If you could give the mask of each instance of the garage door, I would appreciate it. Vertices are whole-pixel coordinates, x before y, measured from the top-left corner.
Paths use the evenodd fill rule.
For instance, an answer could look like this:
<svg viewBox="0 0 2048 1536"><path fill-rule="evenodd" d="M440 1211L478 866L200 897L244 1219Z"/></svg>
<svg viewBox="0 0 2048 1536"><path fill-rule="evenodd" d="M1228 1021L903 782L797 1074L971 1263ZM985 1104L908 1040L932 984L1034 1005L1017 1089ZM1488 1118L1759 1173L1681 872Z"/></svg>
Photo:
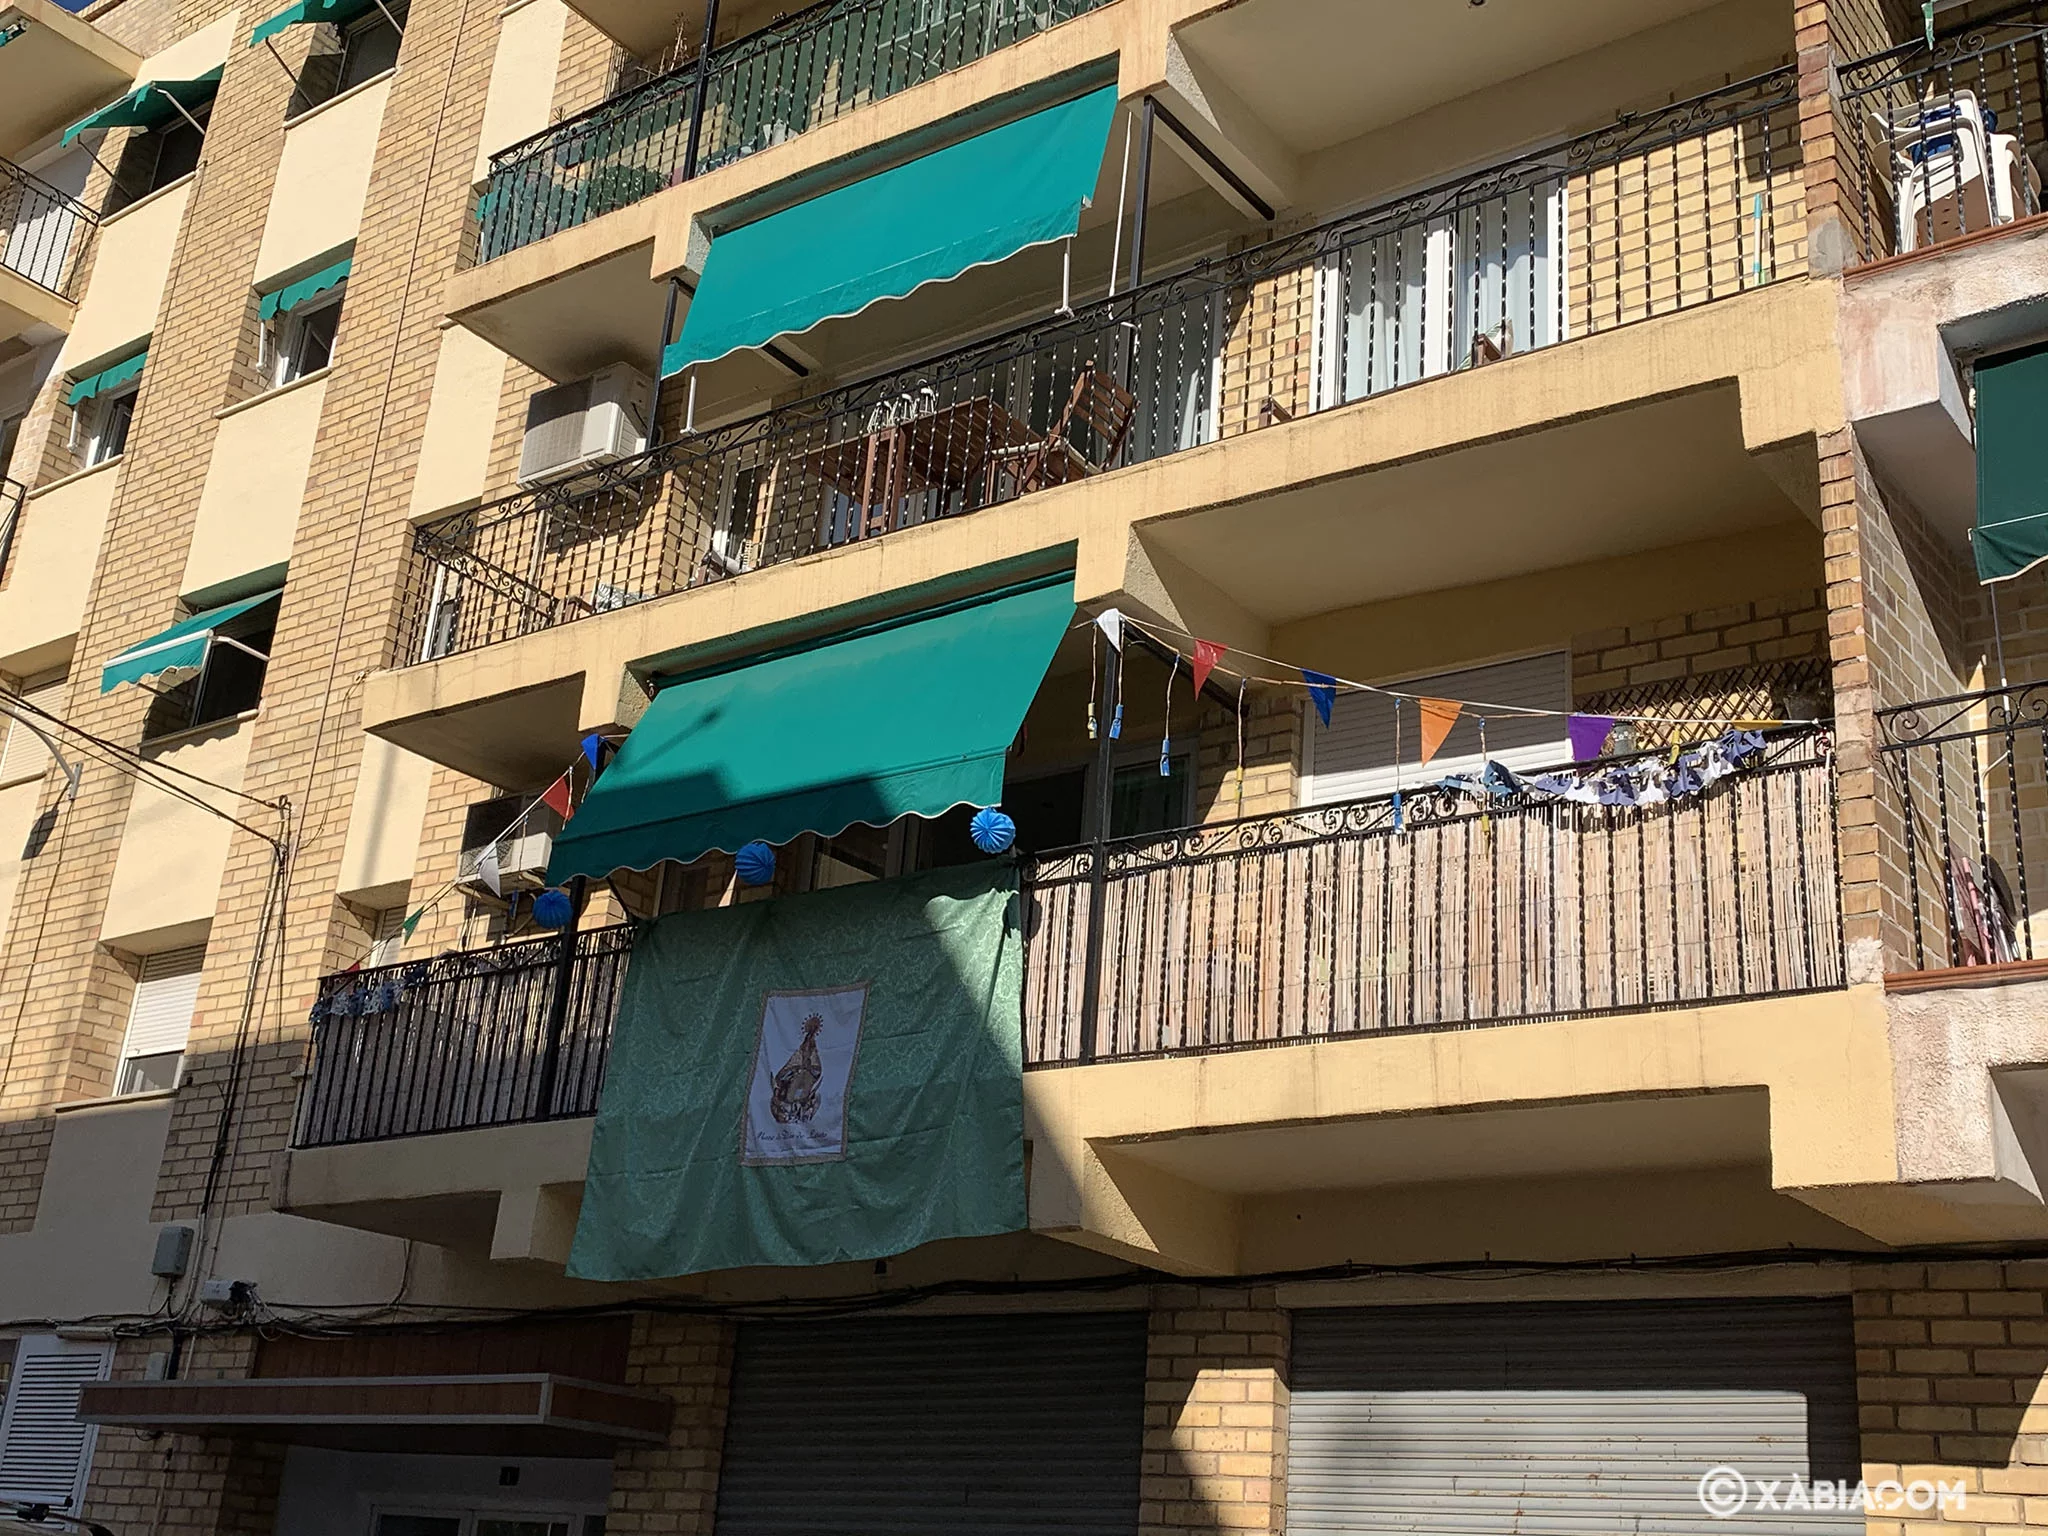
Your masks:
<svg viewBox="0 0 2048 1536"><path fill-rule="evenodd" d="M1138 1519L1146 1329L1142 1312L745 1324L738 1333L715 1525L718 1536L984 1536L1057 1531L1075 1536L1134 1536Z"/></svg>
<svg viewBox="0 0 2048 1536"><path fill-rule="evenodd" d="M1862 1533L1862 1511L1758 1512L1753 1498L1734 1517L1714 1518L1700 1503L1700 1479L1711 1468L1730 1466L1751 1479L1845 1479L1852 1488L1860 1477L1851 1323L1845 1299L1370 1308L1299 1312L1294 1319L1288 1499L1290 1536L1344 1533L1544 1533Z"/></svg>

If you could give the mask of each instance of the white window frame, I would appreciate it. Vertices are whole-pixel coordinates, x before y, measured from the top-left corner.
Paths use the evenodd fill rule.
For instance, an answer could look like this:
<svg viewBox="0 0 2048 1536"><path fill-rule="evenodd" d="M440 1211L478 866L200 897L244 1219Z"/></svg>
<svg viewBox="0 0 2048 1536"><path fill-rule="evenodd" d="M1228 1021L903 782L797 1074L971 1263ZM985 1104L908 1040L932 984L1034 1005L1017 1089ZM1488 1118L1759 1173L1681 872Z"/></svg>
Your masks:
<svg viewBox="0 0 2048 1536"><path fill-rule="evenodd" d="M140 378L98 395L91 403L91 424L87 442L86 467L97 467L125 456L128 438L132 434L134 401L140 390ZM129 403L128 424L123 430L120 451L111 453L101 451L108 439L114 405L125 401Z"/></svg>
<svg viewBox="0 0 2048 1536"><path fill-rule="evenodd" d="M90 1357L90 1380L106 1380L111 1354L110 1345L69 1340L47 1334L30 1334L11 1339L0 1339L0 1349L10 1352L13 1365L0 1398L0 1472L4 1472L9 1445L16 1434L24 1384L29 1376L28 1363L35 1358L55 1356ZM78 1424L76 1469L69 1494L60 1501L51 1501L52 1507L74 1512L80 1508L96 1442L96 1427ZM51 1487L10 1487L0 1482L0 1506L47 1500Z"/></svg>
<svg viewBox="0 0 2048 1536"><path fill-rule="evenodd" d="M170 1054L156 1035L147 1035L142 1043L136 1040L137 1012L145 997L144 988L155 984L188 983L192 1002L186 1011L177 1049L180 1058L173 1076L173 1088L182 1082L185 1055L188 1049L190 1023L196 1012L197 995L205 959L205 946L200 945L143 958L131 1000L129 1020L118 1056L113 1096L118 1097L155 1090L128 1087L127 1079L133 1062ZM137 1044L147 1044L155 1048L136 1049Z"/></svg>
<svg viewBox="0 0 2048 1536"><path fill-rule="evenodd" d="M307 321L331 311L339 311L345 300L349 280L345 278L332 288L275 317L264 326L265 348L268 356L264 366L268 383L274 388L281 388L333 366L335 348L330 344L328 359L318 367L298 372L290 371L305 335ZM338 342L339 313L336 313L336 338Z"/></svg>
<svg viewBox="0 0 2048 1536"><path fill-rule="evenodd" d="M465 1503L441 1505L410 1501L370 1505L364 1536L377 1536L381 1520L388 1516L457 1521L457 1536L475 1536L478 1520L528 1521L548 1524L565 1523L569 1536L581 1536L588 1518L607 1513L604 1507L552 1504L538 1505L521 1501L514 1490L509 1490L505 1503L478 1503L473 1493Z"/></svg>

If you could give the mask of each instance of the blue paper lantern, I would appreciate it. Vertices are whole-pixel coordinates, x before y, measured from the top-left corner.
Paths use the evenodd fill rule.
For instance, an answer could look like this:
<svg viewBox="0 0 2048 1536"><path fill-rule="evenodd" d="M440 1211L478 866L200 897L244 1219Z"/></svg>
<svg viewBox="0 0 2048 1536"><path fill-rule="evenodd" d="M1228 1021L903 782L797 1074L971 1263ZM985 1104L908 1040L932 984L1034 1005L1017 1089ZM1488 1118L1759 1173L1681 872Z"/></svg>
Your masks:
<svg viewBox="0 0 2048 1536"><path fill-rule="evenodd" d="M741 883L750 886L761 886L769 884L774 879L776 863L774 849L764 842L754 841L741 846L735 858L736 872Z"/></svg>
<svg viewBox="0 0 2048 1536"><path fill-rule="evenodd" d="M535 923L542 928L558 931L567 927L573 915L572 903L567 893L559 889L550 889L542 892L533 900L532 915Z"/></svg>
<svg viewBox="0 0 2048 1536"><path fill-rule="evenodd" d="M997 808L989 807L978 811L970 821L970 836L976 847L985 854L996 855L1009 850L1015 842L1017 829L1013 819Z"/></svg>

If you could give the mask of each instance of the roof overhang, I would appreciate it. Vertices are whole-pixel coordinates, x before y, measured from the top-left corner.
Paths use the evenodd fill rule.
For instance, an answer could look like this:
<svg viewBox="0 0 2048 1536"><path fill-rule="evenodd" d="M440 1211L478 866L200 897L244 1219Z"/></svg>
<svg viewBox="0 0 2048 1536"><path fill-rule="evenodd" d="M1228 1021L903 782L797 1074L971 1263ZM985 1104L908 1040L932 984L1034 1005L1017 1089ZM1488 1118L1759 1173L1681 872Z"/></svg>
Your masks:
<svg viewBox="0 0 2048 1536"><path fill-rule="evenodd" d="M79 1413L84 1422L145 1430L231 1437L352 1450L543 1456L608 1456L621 1442L658 1443L666 1439L673 1410L671 1401L659 1394L549 1374L483 1376L139 1381L93 1383L82 1391Z"/></svg>

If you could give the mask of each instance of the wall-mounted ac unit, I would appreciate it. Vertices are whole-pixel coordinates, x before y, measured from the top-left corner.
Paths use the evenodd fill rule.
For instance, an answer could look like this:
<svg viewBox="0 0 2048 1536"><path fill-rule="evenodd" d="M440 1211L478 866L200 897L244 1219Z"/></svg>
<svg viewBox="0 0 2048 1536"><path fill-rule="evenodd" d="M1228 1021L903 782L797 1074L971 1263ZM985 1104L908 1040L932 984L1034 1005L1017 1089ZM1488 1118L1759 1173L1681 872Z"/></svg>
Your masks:
<svg viewBox="0 0 2048 1536"><path fill-rule="evenodd" d="M525 795L509 795L471 804L467 809L462 849L459 857L457 887L469 894L488 898L494 894L479 873L479 865L487 848L496 848L500 893L542 889L554 839L564 825L558 813Z"/></svg>
<svg viewBox="0 0 2048 1536"><path fill-rule="evenodd" d="M519 472L522 484L561 479L643 452L647 441L647 412L651 391L650 379L628 364L616 364L584 379L538 392L529 401Z"/></svg>

